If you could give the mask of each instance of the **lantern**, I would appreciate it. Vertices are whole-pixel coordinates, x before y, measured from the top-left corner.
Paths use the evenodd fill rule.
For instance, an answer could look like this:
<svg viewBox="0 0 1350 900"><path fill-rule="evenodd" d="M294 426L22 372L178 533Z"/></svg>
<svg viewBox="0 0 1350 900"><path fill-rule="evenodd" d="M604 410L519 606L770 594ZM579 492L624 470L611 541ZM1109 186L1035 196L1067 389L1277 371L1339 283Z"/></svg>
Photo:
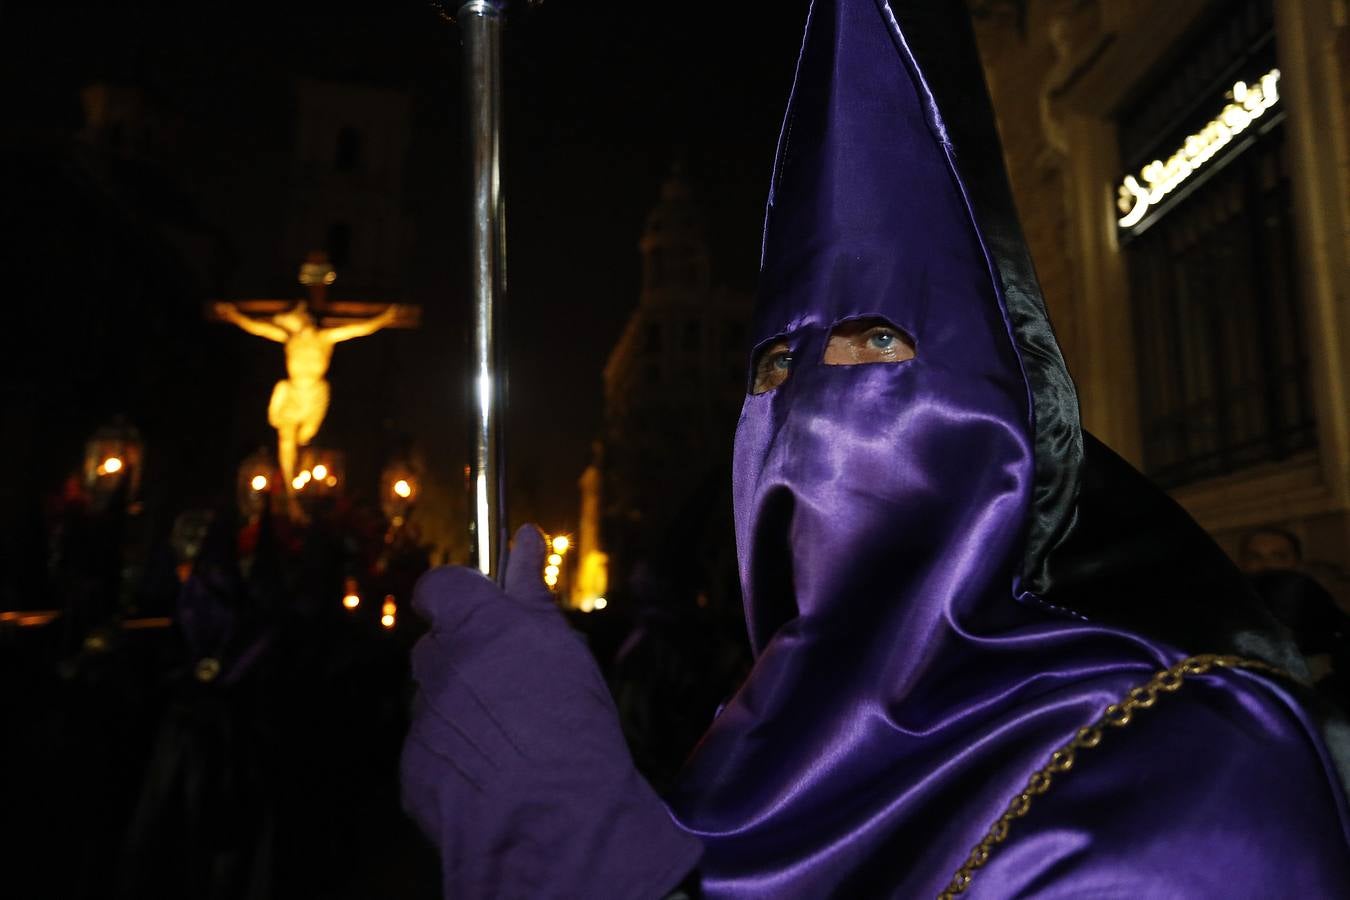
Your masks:
<svg viewBox="0 0 1350 900"><path fill-rule="evenodd" d="M404 460L395 460L386 465L381 475L380 497L382 511L393 526L398 527L404 524L411 513L420 493L420 479L414 468Z"/></svg>
<svg viewBox="0 0 1350 900"><path fill-rule="evenodd" d="M344 594L342 599L342 603L345 608L350 611L356 610L361 605L361 599L357 579L349 576L344 581Z"/></svg>
<svg viewBox="0 0 1350 900"><path fill-rule="evenodd" d="M142 468L143 442L137 429L119 419L114 424L98 429L86 444L84 459L84 481L96 508L103 508L116 492L125 485L127 501L133 499L139 490Z"/></svg>
<svg viewBox="0 0 1350 900"><path fill-rule="evenodd" d="M236 481L236 494L238 507L242 516L247 520L256 519L261 513L269 495L281 488L278 467L270 451L264 448L250 455L238 467Z"/></svg>

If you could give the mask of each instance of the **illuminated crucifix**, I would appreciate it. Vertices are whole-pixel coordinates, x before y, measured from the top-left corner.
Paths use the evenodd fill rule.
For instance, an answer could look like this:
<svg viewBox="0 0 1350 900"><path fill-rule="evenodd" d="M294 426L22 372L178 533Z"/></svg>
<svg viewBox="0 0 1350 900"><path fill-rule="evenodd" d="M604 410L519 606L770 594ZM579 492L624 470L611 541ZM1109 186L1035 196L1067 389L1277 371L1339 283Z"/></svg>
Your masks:
<svg viewBox="0 0 1350 900"><path fill-rule="evenodd" d="M268 407L268 419L278 436L278 461L287 491L293 492L298 450L314 440L329 407L330 387L325 378L335 344L374 333L386 328L416 328L421 310L407 305L347 301L329 302L325 292L337 276L324 253L311 253L300 271L299 281L309 289L309 301L251 300L213 303L211 310L216 319L234 324L248 333L284 344L287 377L275 384Z"/></svg>

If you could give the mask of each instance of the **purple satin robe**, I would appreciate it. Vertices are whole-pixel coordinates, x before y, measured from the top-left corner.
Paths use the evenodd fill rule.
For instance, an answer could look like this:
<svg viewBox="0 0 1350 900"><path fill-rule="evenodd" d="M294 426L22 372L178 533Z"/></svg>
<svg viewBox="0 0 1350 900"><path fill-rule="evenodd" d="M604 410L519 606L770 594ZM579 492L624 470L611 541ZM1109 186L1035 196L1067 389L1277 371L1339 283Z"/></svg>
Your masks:
<svg viewBox="0 0 1350 900"><path fill-rule="evenodd" d="M959 152L947 141L943 117L887 0L816 0L811 11L771 186L754 338L760 348L785 337L797 360L785 384L747 399L736 435L734 489L738 555L756 667L698 748L671 803L680 825L703 841L702 882L708 897L935 897L1034 771L1108 705L1186 655L1182 650L1060 610L1031 590L1022 577L1036 477L1035 405L993 248L973 212ZM1350 837L1345 799L1315 724L1277 679L1247 671L1224 670L1194 678L1079 757L994 851L965 896L1079 898L1350 897ZM821 361L829 331L842 321L881 317L913 337L918 356L900 364L828 366Z"/></svg>

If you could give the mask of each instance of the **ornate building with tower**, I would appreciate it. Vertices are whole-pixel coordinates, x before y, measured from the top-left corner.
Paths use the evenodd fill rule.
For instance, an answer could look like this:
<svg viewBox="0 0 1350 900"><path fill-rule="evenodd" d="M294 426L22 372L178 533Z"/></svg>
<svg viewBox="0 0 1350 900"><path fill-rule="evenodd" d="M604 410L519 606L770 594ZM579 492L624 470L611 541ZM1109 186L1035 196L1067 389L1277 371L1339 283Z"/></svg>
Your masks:
<svg viewBox="0 0 1350 900"><path fill-rule="evenodd" d="M663 560L680 559L683 574L724 569L729 535L729 468L731 436L746 388L748 296L714 285L705 230L688 182L677 168L661 189L661 197L649 216L639 246L642 256L642 285L639 301L604 369L604 432L601 450L601 536L612 562L611 585L620 585L639 561L660 570Z"/></svg>
<svg viewBox="0 0 1350 900"><path fill-rule="evenodd" d="M297 119L293 178L290 182L288 225L283 241L285 260L301 259L314 248L324 249L347 290L389 292L400 290L406 263L409 226L402 202L405 190L405 165L410 139L410 99L403 93L384 89L303 79L296 84Z"/></svg>

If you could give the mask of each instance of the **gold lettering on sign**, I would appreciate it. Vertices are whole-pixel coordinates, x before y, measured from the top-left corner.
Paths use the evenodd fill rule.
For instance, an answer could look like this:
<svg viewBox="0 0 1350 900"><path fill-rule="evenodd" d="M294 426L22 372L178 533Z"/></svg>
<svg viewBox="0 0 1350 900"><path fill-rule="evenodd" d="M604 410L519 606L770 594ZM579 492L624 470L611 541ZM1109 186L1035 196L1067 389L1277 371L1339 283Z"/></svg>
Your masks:
<svg viewBox="0 0 1350 900"><path fill-rule="evenodd" d="M1200 169L1208 161L1278 102L1279 69L1273 69L1252 86L1242 81L1236 82L1227 96L1230 101L1218 115L1197 132L1188 136L1181 147L1165 161L1155 160L1142 167L1138 176L1127 174L1119 186L1117 205L1122 215L1117 224L1122 228L1130 228L1139 223L1148 211Z"/></svg>

